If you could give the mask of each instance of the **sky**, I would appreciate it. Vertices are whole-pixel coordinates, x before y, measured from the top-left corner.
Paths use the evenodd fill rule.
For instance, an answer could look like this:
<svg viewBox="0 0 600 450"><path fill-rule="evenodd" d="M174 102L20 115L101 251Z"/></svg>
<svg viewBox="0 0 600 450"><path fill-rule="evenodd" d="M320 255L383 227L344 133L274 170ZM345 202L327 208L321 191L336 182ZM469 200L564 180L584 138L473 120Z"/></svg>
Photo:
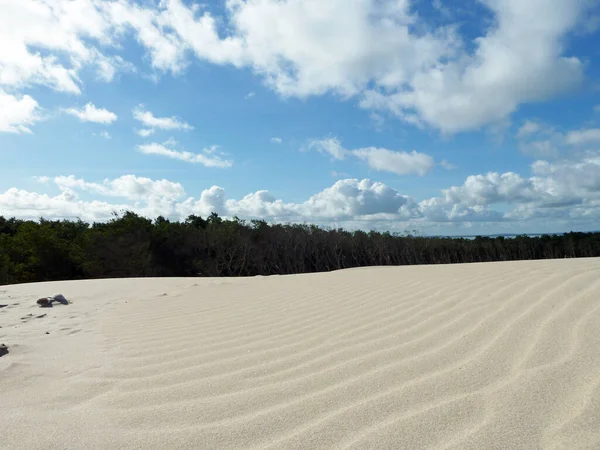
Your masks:
<svg viewBox="0 0 600 450"><path fill-rule="evenodd" d="M182 220L192 214L257 219L282 223L313 223L328 227L442 235L591 231L600 229L600 3L596 0L218 0L199 2L180 0L0 0L0 215L7 217L104 221L127 209L148 217Z"/></svg>

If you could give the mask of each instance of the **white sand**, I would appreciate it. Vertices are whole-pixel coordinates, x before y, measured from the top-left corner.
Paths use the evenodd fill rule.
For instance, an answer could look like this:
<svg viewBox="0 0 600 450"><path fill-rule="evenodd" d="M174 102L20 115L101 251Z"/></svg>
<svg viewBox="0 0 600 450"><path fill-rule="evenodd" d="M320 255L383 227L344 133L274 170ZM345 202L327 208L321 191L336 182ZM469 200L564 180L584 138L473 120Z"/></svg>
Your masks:
<svg viewBox="0 0 600 450"><path fill-rule="evenodd" d="M442 448L473 449L600 448L600 259L546 261L354 269L324 274L228 279L144 279L59 282L0 287L0 321L0 343L8 345L10 353L0 358L0 447L10 449L182 448L199 449L244 448L358 448L395 449ZM35 304L37 297L62 293L74 303L43 309Z"/></svg>

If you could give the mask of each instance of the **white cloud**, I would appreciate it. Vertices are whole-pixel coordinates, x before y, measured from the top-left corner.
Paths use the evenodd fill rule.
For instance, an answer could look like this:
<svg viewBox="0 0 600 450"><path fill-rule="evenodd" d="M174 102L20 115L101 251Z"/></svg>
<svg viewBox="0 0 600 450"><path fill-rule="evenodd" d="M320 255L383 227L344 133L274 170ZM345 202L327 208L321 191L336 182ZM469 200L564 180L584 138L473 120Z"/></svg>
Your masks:
<svg viewBox="0 0 600 450"><path fill-rule="evenodd" d="M530 200L536 198L536 192L531 180L523 179L520 175L510 172L501 174L493 172L482 175L469 175L462 186L455 186L442 190L442 197L446 203L451 205L462 204L468 206L488 206L494 204L505 202L517 202Z"/></svg>
<svg viewBox="0 0 600 450"><path fill-rule="evenodd" d="M565 159L554 162L539 160L531 165L531 176L526 178L511 172L500 174L495 172L467 177L463 185L442 190L441 196L425 200L420 203L421 211L428 220L442 221L473 220L483 221L498 220L521 220L540 219L545 217L573 221L580 219L600 218L600 157L598 153L592 153L581 158ZM509 205L513 208L504 213L490 208L495 205Z"/></svg>
<svg viewBox="0 0 600 450"><path fill-rule="evenodd" d="M253 98L255 95L255 93L253 92L249 92L244 98L247 100Z"/></svg>
<svg viewBox="0 0 600 450"><path fill-rule="evenodd" d="M545 219L552 219L553 232L574 227L594 228L600 218L600 153L591 153L581 158L553 161L538 160L531 165L531 174L527 177L510 172L500 174L495 172L468 176L462 185L442 189L439 196L419 201L384 184L366 179L343 179L298 203L288 202L276 198L266 190L260 190L246 195L239 199L229 199L223 187L213 186L202 191L198 197L187 197L181 183L127 175L111 180L92 182L73 176L56 177L51 180L63 191L60 195L52 197L44 193L29 192L13 188L0 195L0 209L6 215L15 215L19 217L81 217L87 220L103 220L109 217L111 212L129 209L150 217L163 216L180 219L192 214L208 215L212 212L228 217L256 218L279 222L306 222L327 225L335 224L349 228L403 230L409 225L423 231L451 227L470 227L477 223L486 223L488 228L493 224L514 231L524 226L541 227ZM83 201L78 198L79 191L101 196L123 198L127 202L114 204L97 200ZM44 186L50 181L50 177L36 177Z"/></svg>
<svg viewBox="0 0 600 450"><path fill-rule="evenodd" d="M164 197L172 199L180 198L185 192L183 186L179 183L172 182L165 179L158 180L154 180L144 177L138 177L134 175L125 175L112 180L105 179L102 183L94 183L72 176L58 176L53 179L54 183L63 190L83 190L106 196L121 197L132 200L141 200L151 197Z"/></svg>
<svg viewBox="0 0 600 450"><path fill-rule="evenodd" d="M39 107L37 102L30 95L24 95L20 97L9 94L0 89L0 132L17 133L31 133L30 126L41 119L38 114Z"/></svg>
<svg viewBox="0 0 600 450"><path fill-rule="evenodd" d="M178 145L178 143L173 137L169 137L166 141L163 142L163 145L166 146L174 146ZM206 154L207 153L214 153L218 147L217 146L213 146L209 148L204 150Z"/></svg>
<svg viewBox="0 0 600 450"><path fill-rule="evenodd" d="M185 56L189 47L176 35L166 29L169 25L160 10L153 8L148 4L144 6L125 0L98 3L99 9L119 37L126 35L128 31L133 30L139 43L149 51L152 68L162 71L169 71L173 73L178 73L186 67L187 63Z"/></svg>
<svg viewBox="0 0 600 450"><path fill-rule="evenodd" d="M558 157L564 149L565 143L565 135L555 129L551 126L536 120L526 120L517 132L516 136L519 149L524 155L536 158L554 159Z"/></svg>
<svg viewBox="0 0 600 450"><path fill-rule="evenodd" d="M154 133L156 129L167 130L181 130L188 131L194 129L189 124L176 117L155 117L152 112L143 109L143 105L140 105L132 110L134 118L142 123L147 128L136 131L141 136L146 137Z"/></svg>
<svg viewBox="0 0 600 450"><path fill-rule="evenodd" d="M585 20L588 3L569 0L485 0L481 2L494 19L485 21L478 36L461 37L458 26L426 23L417 3L406 0L364 0L352 2L337 0L300 2L296 0L230 0L225 3L226 13L218 18L198 5L189 6L180 0L137 3L126 0L99 2L92 0L21 0L5 3L0 19L0 41L5 43L0 50L0 85L15 87L42 84L58 90L76 93L81 91L81 70L86 67L96 68L100 77L107 80L128 63L113 55L130 32L147 51L151 66L156 70L177 73L185 69L191 55L214 64L228 64L240 68L248 67L264 79L265 83L281 95L303 97L334 92L343 98L356 97L363 107L373 110L386 110L411 123L430 126L449 133L476 128L502 121L522 104L543 100L573 87L582 79L583 63L566 52L565 38Z"/></svg>
<svg viewBox="0 0 600 450"><path fill-rule="evenodd" d="M374 1L348 2L340 0L314 3L264 0L260 1L233 1L229 3L231 22L246 51L244 57L235 56L234 63L244 62L253 66L258 73L263 73L268 84L281 94L297 96L318 95L330 91L346 96L361 96L364 108L388 110L413 123L425 123L446 132L454 132L478 127L501 120L512 112L522 103L541 100L569 88L581 80L582 64L576 58L562 56L562 39L577 24L583 5L569 0L536 0L527 4L514 0L501 0L484 3L495 18L494 23L474 41L475 49L471 52L452 28L441 28L431 31L412 10L410 2ZM275 18L280 27L267 27Z"/></svg>
<svg viewBox="0 0 600 450"><path fill-rule="evenodd" d="M402 195L397 191L381 183L369 180L346 179L338 181L332 186L311 197L305 202L299 206L299 210L306 216L311 217L335 219L358 219L374 215L378 216L389 215L398 218L410 218L416 213L415 204L409 197Z"/></svg>
<svg viewBox="0 0 600 450"><path fill-rule="evenodd" d="M0 48L0 85L19 87L34 84L42 84L57 90L79 94L81 92L79 72L85 66L96 66L104 79L110 80L114 72L112 68L113 59L105 56L91 43L111 44L111 25L97 8L98 3L91 0L72 1L68 0L20 0L3 2L0 18L0 40L3 44Z"/></svg>
<svg viewBox="0 0 600 450"><path fill-rule="evenodd" d="M204 149L202 153L197 154L185 151L179 151L170 149L158 143L152 143L140 145L136 148L142 153L147 154L160 155L179 160L191 163L198 163L208 167L223 168L227 168L231 167L233 163L229 160L226 160L214 154L216 147Z"/></svg>
<svg viewBox="0 0 600 450"><path fill-rule="evenodd" d="M117 115L114 113L103 108L98 108L90 102L88 102L83 109L71 108L63 110L68 114L78 117L81 121L86 122L92 122L102 124L111 124L117 120Z"/></svg>
<svg viewBox="0 0 600 450"><path fill-rule="evenodd" d="M346 158L346 156L353 156L366 162L371 169L393 173L401 175L416 173L422 176L430 170L434 164L433 158L428 155L414 151L410 152L394 151L383 148L370 147L352 150L348 150L343 147L339 139L334 137L322 139L309 141L308 149L313 149L323 153L327 153L337 160L341 160Z"/></svg>
<svg viewBox="0 0 600 450"><path fill-rule="evenodd" d="M109 219L114 211L122 211L130 208L127 204L120 205L97 201L81 201L74 192L67 190L62 191L59 195L53 197L49 195L26 191L10 187L6 192L0 194L0 207L6 216L36 219L40 217L49 218L78 218L91 221Z"/></svg>
<svg viewBox="0 0 600 450"><path fill-rule="evenodd" d="M111 139L112 137L109 132L105 131L102 131L99 135L104 138L107 139Z"/></svg>
<svg viewBox="0 0 600 450"><path fill-rule="evenodd" d="M457 165L447 161L447 160L444 159L440 161L439 165L443 167L444 169L449 170L454 170L458 168L458 166Z"/></svg>
<svg viewBox="0 0 600 450"><path fill-rule="evenodd" d="M553 127L538 121L526 120L516 133L519 148L523 154L537 158L548 159L556 158L561 154L574 150L586 150L595 149L600 142L600 128L592 128L573 130L566 132L559 132Z"/></svg>
<svg viewBox="0 0 600 450"><path fill-rule="evenodd" d="M544 128L539 122L531 120L526 120L517 132L517 138L523 138L539 132Z"/></svg>
<svg viewBox="0 0 600 450"><path fill-rule="evenodd" d="M197 7L188 7L180 0L168 0L162 4L166 7L161 11L161 20L164 25L175 30L176 35L185 46L193 51L198 58L207 60L216 64L233 64L239 67L247 57L245 53L246 49L243 40L238 36L220 38L217 29L217 20L207 12L196 18ZM231 10L241 3L237 0L226 1L226 7Z"/></svg>
<svg viewBox="0 0 600 450"><path fill-rule="evenodd" d="M409 26L415 23L415 18L410 14L408 2L385 2L365 1L349 3L341 0L314 3L269 0L269 1L230 2L231 22L246 51L242 61L253 66L257 72L265 74L267 83L283 95L304 96L322 94L330 90L348 96L359 94L370 81L390 86L404 82L419 66L433 63L453 46L452 40L438 39L427 33L417 36L409 32ZM275 27L264 26L276 19L281 26Z"/></svg>
<svg viewBox="0 0 600 450"><path fill-rule="evenodd" d="M542 100L572 87L582 79L582 63L576 58L563 56L562 38L577 24L582 8L582 3L568 0L533 0L525 3L515 0L484 1L496 18L486 34L477 38L475 51L471 54L461 49L456 55L443 63L439 62L416 72L410 81L410 88L389 94L378 90L368 92L362 103L364 107L390 110L400 116L422 121L445 132L454 132L474 128L499 121L513 112L522 103Z"/></svg>
<svg viewBox="0 0 600 450"><path fill-rule="evenodd" d="M570 132L566 134L565 142L570 145L582 145L600 143L600 129L596 128L591 129L584 129Z"/></svg>
<svg viewBox="0 0 600 450"><path fill-rule="evenodd" d="M137 134L142 137L147 137L152 135L155 133L155 129L143 129L145 128L136 130L136 134Z"/></svg>
<svg viewBox="0 0 600 450"><path fill-rule="evenodd" d="M409 198L382 184L368 180L347 179L339 181L301 203L286 203L271 196L268 191L259 191L249 194L238 200L227 199L223 188L216 186L203 190L198 198L189 197L181 201L184 191L180 184L164 180L153 180L132 175L126 175L113 180L105 180L101 183L90 182L71 176L54 177L53 181L61 188L62 193L54 197L47 195L13 188L0 195L0 209L9 216L37 218L42 215L47 218L80 217L86 220L107 220L113 211L132 210L150 217L163 216L182 219L191 214L209 215L212 211L230 217L235 216L282 221L292 220L301 221L309 220L324 223L330 220L383 220L392 218L407 220L418 214L417 205ZM79 190L104 196L121 197L134 202L115 204L97 200L81 201L78 195Z"/></svg>
<svg viewBox="0 0 600 450"><path fill-rule="evenodd" d="M351 151L352 154L362 160L366 161L370 168L379 171L384 171L402 175L416 173L422 176L430 170L434 164L433 158L428 155L414 151L410 152L403 152L393 151L382 148L369 147Z"/></svg>
<svg viewBox="0 0 600 450"><path fill-rule="evenodd" d="M310 221L318 223L326 223L331 220L373 220L385 218L409 219L418 213L416 204L411 199L384 185L370 180L345 179L338 181L333 185L312 196L302 203L287 203L270 195L269 191L263 190L248 194L239 200L227 199L223 188L215 186L203 191L199 200L189 199L179 205L178 209L183 216L193 213L207 215L214 211L223 215L265 219L279 221Z"/></svg>
<svg viewBox="0 0 600 450"><path fill-rule="evenodd" d="M283 141L281 138L277 137L272 137L270 140L270 142L277 144L281 144Z"/></svg>
<svg viewBox="0 0 600 450"><path fill-rule="evenodd" d="M310 141L308 145L308 149L313 149L319 152L328 154L338 161L344 159L347 154L347 150L344 149L339 139L334 137L319 139Z"/></svg>
<svg viewBox="0 0 600 450"><path fill-rule="evenodd" d="M375 130L379 132L383 131L385 123L385 118L380 114L376 112L372 112L369 116L370 119Z"/></svg>
<svg viewBox="0 0 600 450"><path fill-rule="evenodd" d="M533 157L538 158L556 158L559 154L559 149L560 141L558 144L549 138L544 140L536 140L528 142L521 143L520 148L523 154Z"/></svg>

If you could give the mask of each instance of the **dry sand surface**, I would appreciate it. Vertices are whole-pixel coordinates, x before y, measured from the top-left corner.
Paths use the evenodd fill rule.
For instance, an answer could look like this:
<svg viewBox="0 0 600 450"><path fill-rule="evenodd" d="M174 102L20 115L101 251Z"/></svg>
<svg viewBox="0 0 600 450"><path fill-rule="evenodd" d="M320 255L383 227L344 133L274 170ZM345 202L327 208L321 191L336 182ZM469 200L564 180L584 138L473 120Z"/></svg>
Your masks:
<svg viewBox="0 0 600 450"><path fill-rule="evenodd" d="M10 449L162 449L173 448L210 449L234 448L279 449L344 448L407 449L432 448L479 449L600 448L600 258L459 265L367 268L320 274L230 279L123 279L43 283L0 287L0 335L10 352L0 358L0 447ZM44 309L35 304L38 297L62 293L73 303Z"/></svg>

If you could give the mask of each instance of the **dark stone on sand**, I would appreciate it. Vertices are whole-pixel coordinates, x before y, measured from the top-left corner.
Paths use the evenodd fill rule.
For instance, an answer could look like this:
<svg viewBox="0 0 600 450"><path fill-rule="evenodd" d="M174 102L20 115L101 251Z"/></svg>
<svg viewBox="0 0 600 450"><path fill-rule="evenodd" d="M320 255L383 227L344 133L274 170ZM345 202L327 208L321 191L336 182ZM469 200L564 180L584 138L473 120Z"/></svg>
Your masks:
<svg viewBox="0 0 600 450"><path fill-rule="evenodd" d="M1 304L0 303L0 308L3 308L8 306L9 305Z"/></svg>
<svg viewBox="0 0 600 450"><path fill-rule="evenodd" d="M0 357L1 357L9 353L8 350L7 346L5 344L1 344L0 347Z"/></svg>

